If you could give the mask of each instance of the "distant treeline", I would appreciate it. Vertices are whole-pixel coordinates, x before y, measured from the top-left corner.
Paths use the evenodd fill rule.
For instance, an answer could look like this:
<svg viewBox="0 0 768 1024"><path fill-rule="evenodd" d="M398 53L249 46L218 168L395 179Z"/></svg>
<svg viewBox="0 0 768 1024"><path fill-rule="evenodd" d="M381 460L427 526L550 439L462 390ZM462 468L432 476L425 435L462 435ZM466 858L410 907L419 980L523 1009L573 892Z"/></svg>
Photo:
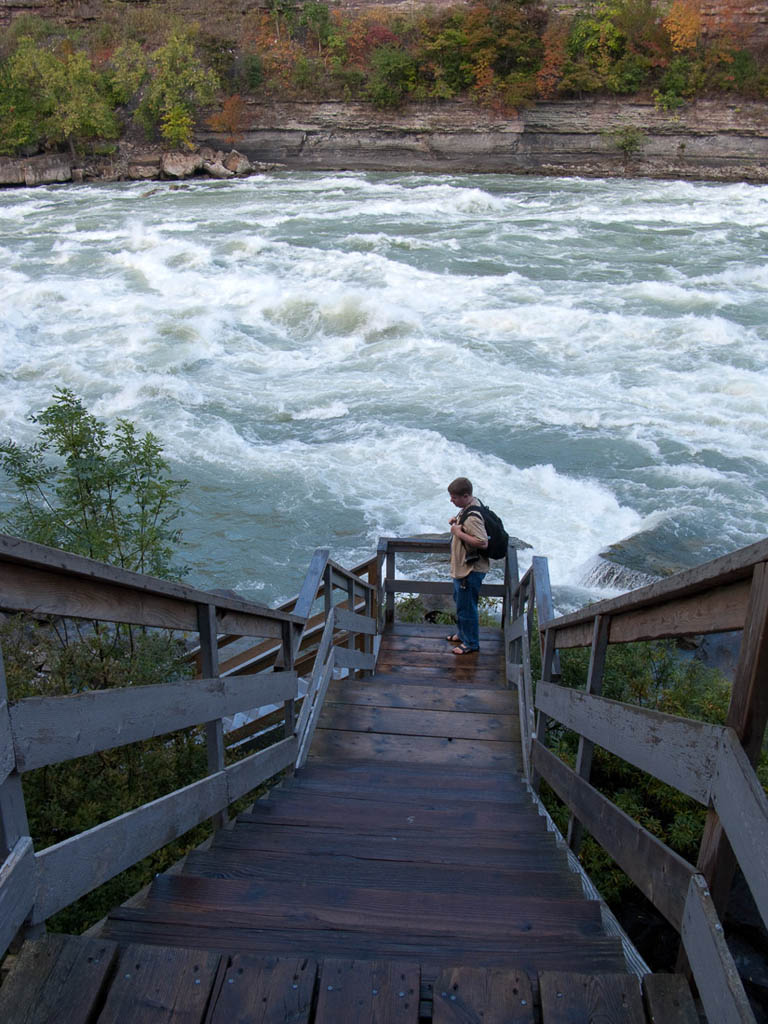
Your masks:
<svg viewBox="0 0 768 1024"><path fill-rule="evenodd" d="M570 13L552 12L534 0L476 0L440 10L344 12L317 1L269 0L268 5L211 25L186 22L159 5L107 4L99 21L72 28L31 16L18 17L0 36L0 154L14 155L67 145L74 151L93 146L105 150L128 131L181 148L191 144L194 124L202 117L234 143L247 126L246 98L363 101L380 108L395 108L409 101L437 102L461 95L505 113L544 99L577 98L592 94L645 95L667 111L697 96L728 93L756 99L768 98L768 54L752 51L736 23L716 38L702 38L698 0L674 0L666 6L647 0L607 0Z"/></svg>

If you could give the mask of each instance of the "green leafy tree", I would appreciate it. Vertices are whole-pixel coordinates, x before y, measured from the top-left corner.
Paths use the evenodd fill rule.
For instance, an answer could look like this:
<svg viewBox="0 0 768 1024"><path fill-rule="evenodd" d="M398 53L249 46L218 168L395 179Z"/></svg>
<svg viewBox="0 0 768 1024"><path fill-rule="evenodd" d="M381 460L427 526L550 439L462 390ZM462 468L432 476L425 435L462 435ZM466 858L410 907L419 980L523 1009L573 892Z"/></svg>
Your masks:
<svg viewBox="0 0 768 1024"><path fill-rule="evenodd" d="M139 43L134 40L128 40L115 50L110 61L109 86L115 102L122 105L130 102L138 93L147 76L148 70L148 63L147 58Z"/></svg>
<svg viewBox="0 0 768 1024"><path fill-rule="evenodd" d="M26 146L51 145L66 141L73 153L84 142L96 139L111 139L119 135L119 127L102 78L93 68L87 55L82 51L65 50L56 54L40 44L30 36L20 38L17 49L2 68L3 91L0 100L0 131L3 152L14 152Z"/></svg>
<svg viewBox="0 0 768 1024"><path fill-rule="evenodd" d="M88 411L80 399L67 389L56 391L53 403L31 420L40 426L39 439L27 446L9 440L0 444L0 466L16 489L17 505L0 516L0 522L12 533L37 542L59 547L132 570L173 579L185 571L173 564L174 550L182 537L177 524L181 514L179 499L188 482L172 478L158 440L150 433L140 436L131 422L119 419L113 431Z"/></svg>
<svg viewBox="0 0 768 1024"><path fill-rule="evenodd" d="M390 108L400 106L416 87L417 63L410 54L393 46L382 46L374 50L370 57L371 72L368 82L368 96L375 105L382 108Z"/></svg>
<svg viewBox="0 0 768 1024"><path fill-rule="evenodd" d="M328 5L317 0L306 0L302 7L298 24L307 27L317 46L317 54L321 55L332 34L333 28L330 17Z"/></svg>
<svg viewBox="0 0 768 1024"><path fill-rule="evenodd" d="M150 57L150 79L137 113L142 123L151 131L159 125L162 137L170 144L184 148L191 145L195 114L203 107L212 103L219 88L219 80L215 73L204 65L197 56L189 34L178 31L171 34L167 43L154 51Z"/></svg>

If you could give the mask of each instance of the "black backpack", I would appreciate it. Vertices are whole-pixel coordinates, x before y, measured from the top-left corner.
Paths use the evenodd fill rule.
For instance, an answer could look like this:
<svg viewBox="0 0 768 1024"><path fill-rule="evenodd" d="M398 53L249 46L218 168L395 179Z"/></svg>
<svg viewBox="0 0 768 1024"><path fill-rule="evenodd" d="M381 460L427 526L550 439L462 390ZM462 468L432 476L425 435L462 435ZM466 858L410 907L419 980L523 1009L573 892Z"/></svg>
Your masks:
<svg viewBox="0 0 768 1024"><path fill-rule="evenodd" d="M463 524L469 514L473 513L480 516L484 522L485 530L488 536L488 544L486 549L475 549L469 553L466 561L471 562L482 556L491 559L503 559L507 556L509 537L499 516L476 498L478 505L471 506L462 512L459 518L459 523Z"/></svg>

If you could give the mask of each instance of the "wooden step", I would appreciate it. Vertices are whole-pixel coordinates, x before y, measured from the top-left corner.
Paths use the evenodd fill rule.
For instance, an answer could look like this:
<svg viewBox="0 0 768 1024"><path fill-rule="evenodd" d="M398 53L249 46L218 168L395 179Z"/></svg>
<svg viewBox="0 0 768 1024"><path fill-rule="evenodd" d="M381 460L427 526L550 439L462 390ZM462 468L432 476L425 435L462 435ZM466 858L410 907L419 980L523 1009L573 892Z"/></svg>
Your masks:
<svg viewBox="0 0 768 1024"><path fill-rule="evenodd" d="M355 706L350 704L331 703L323 706L317 727L375 733L382 733L423 737L448 737L457 739L510 741L518 735L517 718L506 715L441 711L408 708Z"/></svg>
<svg viewBox="0 0 768 1024"><path fill-rule="evenodd" d="M315 759L313 763L298 770L293 777L297 779L325 777L342 777L346 779L365 779L376 782L401 784L413 782L428 786L438 785L449 792L459 788L471 789L473 793L508 786L523 792L530 798L526 785L516 773L501 769L478 767L455 763L448 774L442 766L395 762L383 763L375 759L362 760L349 764L327 760Z"/></svg>
<svg viewBox="0 0 768 1024"><path fill-rule="evenodd" d="M316 853L323 856L346 856L368 860L508 868L517 867L524 869L539 864L546 870L556 866L567 872L567 861L564 852L556 847L552 834L548 832L522 833L511 836L487 835L470 836L427 833L417 829L404 835L385 833L372 829L367 832L323 828L319 826L296 826L257 822L238 824L234 830L222 830L216 833L213 845L215 849L240 851L245 859L253 859L261 851L276 853L288 858L295 854Z"/></svg>
<svg viewBox="0 0 768 1024"><path fill-rule="evenodd" d="M443 805L426 805L419 801L391 803L380 801L330 797L319 800L308 799L304 794L287 790L258 801L250 811L241 815L237 821L252 823L266 821L273 823L318 825L353 830L362 827L395 834L406 834L415 830L449 834L464 833L469 840L476 840L479 834L516 835L522 832L543 832L546 828L545 820L530 806L516 805L512 808L499 810L494 806L480 803L455 807Z"/></svg>
<svg viewBox="0 0 768 1024"><path fill-rule="evenodd" d="M211 878L228 879L256 878L265 883L273 881L303 886L318 878L327 884L386 889L406 897L408 892L441 893L449 897L458 892L467 895L504 897L525 895L550 898L582 896L582 889L576 875L556 870L547 870L532 858L529 870L482 866L470 871L466 866L415 863L399 861L377 861L342 855L322 856L314 852L294 853L289 860L281 854L263 852L251 859L243 858L241 849L225 850L219 847L206 851L194 851L187 855L182 874Z"/></svg>
<svg viewBox="0 0 768 1024"><path fill-rule="evenodd" d="M426 686L401 682L381 681L377 675L369 681L343 679L334 682L329 687L326 697L326 705L347 704L371 706L381 708L406 708L436 711L445 711L518 716L518 700L516 691L496 688Z"/></svg>
<svg viewBox="0 0 768 1024"><path fill-rule="evenodd" d="M511 937L549 935L562 938L600 935L602 927L599 903L578 898L539 898L502 893L482 897L455 891L447 900L442 893L405 891L398 900L389 889L359 887L348 884L333 885L323 880L301 884L254 880L214 879L183 875L159 875L151 885L145 906L166 910L187 910L216 921L222 917L231 925L270 928L344 929L381 937L388 934L406 935L414 931L421 935L456 936L505 940Z"/></svg>
<svg viewBox="0 0 768 1024"><path fill-rule="evenodd" d="M119 907L113 911L104 926L104 937L120 942L139 942L207 949L223 952L314 957L321 960L331 956L367 959L410 959L421 963L423 975L433 978L449 963L483 967L518 967L533 977L540 970L570 970L588 972L597 964L602 972L627 971L620 940L594 935L569 936L522 934L509 935L502 940L484 937L394 933L374 934L337 928L329 929L292 928L268 929L243 923L240 919L230 922L222 914L198 915L193 909L152 905L146 908Z"/></svg>
<svg viewBox="0 0 768 1024"><path fill-rule="evenodd" d="M522 762L519 742L507 741L476 741L443 737L432 737L355 732L332 729L317 729L310 751L310 762L315 757L334 760L379 760L385 762L406 762L414 764L466 765L472 767L490 767L518 773Z"/></svg>
<svg viewBox="0 0 768 1024"><path fill-rule="evenodd" d="M530 808L530 798L526 791L511 784L507 788L481 789L474 787L465 789L453 788L453 792L435 784L430 787L404 781L398 785L383 782L377 785L374 781L363 782L338 776L326 779L309 777L286 779L272 792L276 796L283 792L303 792L316 794L311 799L317 799L322 795L341 797L348 795L362 799L385 800L391 802L407 802L415 800L430 803L458 806L464 803L474 804L478 802L497 805L501 808L513 804Z"/></svg>

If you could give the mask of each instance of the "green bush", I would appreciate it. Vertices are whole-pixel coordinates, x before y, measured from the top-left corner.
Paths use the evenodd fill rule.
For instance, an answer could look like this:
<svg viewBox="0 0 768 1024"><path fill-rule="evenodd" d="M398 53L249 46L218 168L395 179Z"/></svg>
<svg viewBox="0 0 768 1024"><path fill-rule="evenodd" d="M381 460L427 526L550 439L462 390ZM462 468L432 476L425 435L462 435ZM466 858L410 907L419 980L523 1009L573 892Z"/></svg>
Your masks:
<svg viewBox="0 0 768 1024"><path fill-rule="evenodd" d="M675 715L718 724L724 723L730 699L730 682L717 671L706 667L696 659L683 657L673 641L613 645L608 649L603 684L603 697ZM599 747L594 748L591 782L596 788L651 832L683 856L695 862L706 815L705 808L676 790ZM579 856L586 870L608 902L617 905L632 882L586 832ZM589 660L588 648L561 651L562 684L582 690L585 684ZM572 767L575 763L578 741L576 735L553 722L549 737L550 746ZM553 817L564 834L567 828L568 810L545 785L541 793Z"/></svg>
<svg viewBox="0 0 768 1024"><path fill-rule="evenodd" d="M158 577L178 578L185 570L172 561L181 536L177 523L181 514L179 499L188 482L171 478L159 441L150 433L140 436L132 423L121 418L113 430L96 418L70 390L61 389L55 393L53 403L30 420L40 426L39 439L28 446L8 440L0 444L0 466L14 487L16 505L0 516L0 524L18 536Z"/></svg>
<svg viewBox="0 0 768 1024"><path fill-rule="evenodd" d="M396 47L390 46L382 46L375 49L370 57L371 73L368 80L367 93L372 103L379 108L395 108L401 105L416 86L417 65L413 57L408 53Z"/></svg>

